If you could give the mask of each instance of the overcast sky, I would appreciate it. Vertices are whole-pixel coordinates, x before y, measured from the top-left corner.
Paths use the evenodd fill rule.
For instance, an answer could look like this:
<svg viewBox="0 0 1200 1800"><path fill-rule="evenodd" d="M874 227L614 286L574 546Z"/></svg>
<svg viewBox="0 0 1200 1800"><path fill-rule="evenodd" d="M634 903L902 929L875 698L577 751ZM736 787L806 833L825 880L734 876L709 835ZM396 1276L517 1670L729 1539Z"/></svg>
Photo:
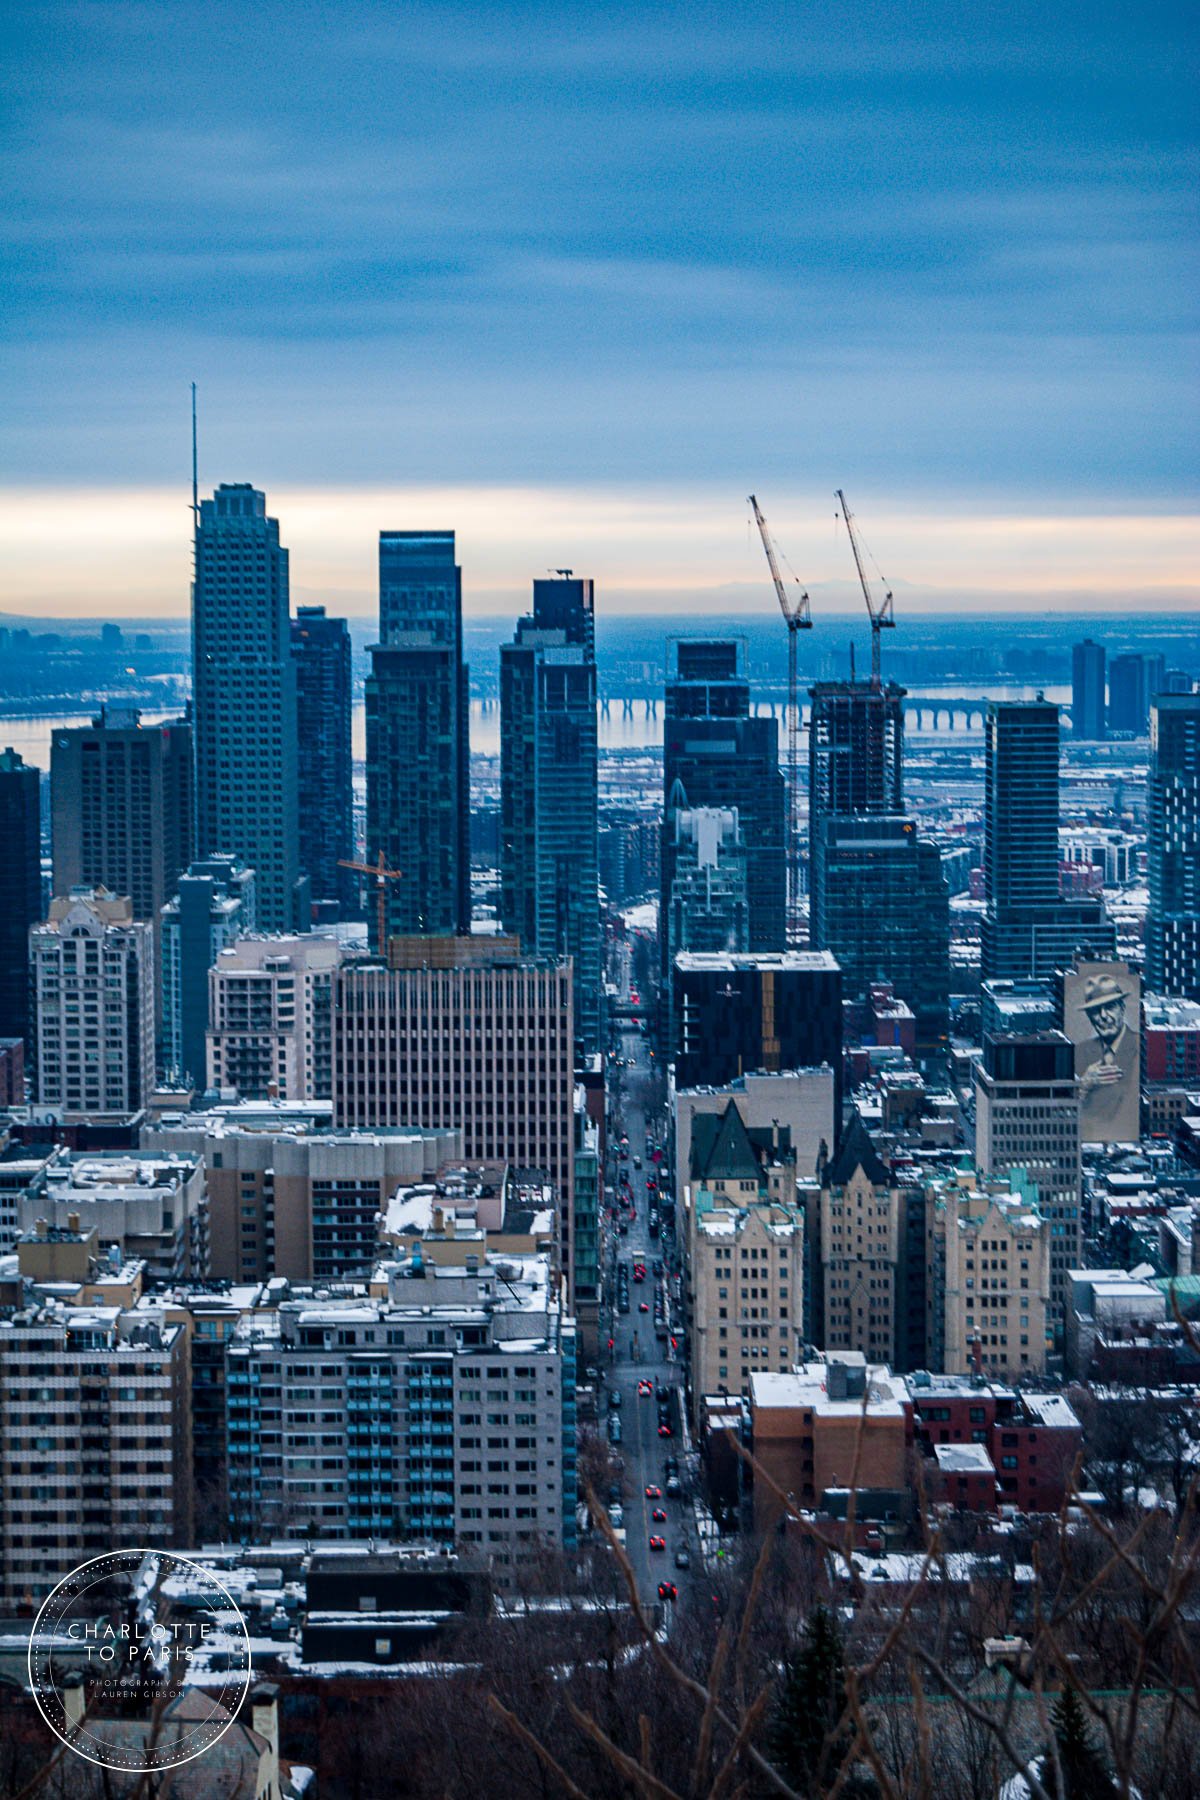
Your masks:
<svg viewBox="0 0 1200 1800"><path fill-rule="evenodd" d="M757 542L747 542L745 493L756 490L796 571L815 585L852 573L833 524L832 488L844 485L884 570L930 604L976 589L1028 604L1196 603L1196 13L1182 3L896 4L444 5L288 2L22 5L3 8L6 60L0 540L9 568L0 610L168 612L187 606L188 382L201 387L201 482L248 479L265 488L293 552L293 588L365 612L374 605L374 542L379 526L456 526L471 605L511 609L518 588L549 564L586 565L615 605L719 605L722 588L766 578Z"/></svg>

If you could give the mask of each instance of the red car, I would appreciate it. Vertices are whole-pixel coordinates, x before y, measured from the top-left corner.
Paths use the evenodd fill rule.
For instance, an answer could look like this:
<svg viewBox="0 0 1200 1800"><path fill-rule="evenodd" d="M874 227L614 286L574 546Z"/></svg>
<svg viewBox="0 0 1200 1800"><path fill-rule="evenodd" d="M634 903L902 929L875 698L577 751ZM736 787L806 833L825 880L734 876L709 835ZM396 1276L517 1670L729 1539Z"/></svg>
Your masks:
<svg viewBox="0 0 1200 1800"><path fill-rule="evenodd" d="M664 1581L658 1585L658 1595L661 1600L677 1601L678 1596L677 1585L673 1582Z"/></svg>
<svg viewBox="0 0 1200 1800"><path fill-rule="evenodd" d="M637 1392L639 1397L651 1397L653 1392L652 1385L646 1381L639 1381Z"/></svg>
<svg viewBox="0 0 1200 1800"><path fill-rule="evenodd" d="M658 1434L660 1438L670 1438L673 1434L671 1425L663 1423L658 1426Z"/></svg>
<svg viewBox="0 0 1200 1800"><path fill-rule="evenodd" d="M654 1523L665 1523L667 1519L667 1512L662 1507L655 1507L652 1512L651 1516Z"/></svg>
<svg viewBox="0 0 1200 1800"><path fill-rule="evenodd" d="M648 1302L643 1301L639 1303L639 1312L644 1314L649 1312L649 1306Z"/></svg>
<svg viewBox="0 0 1200 1800"><path fill-rule="evenodd" d="M662 1498L662 1491L660 1487L653 1485L648 1485L645 1489L645 1498L657 1500Z"/></svg>
<svg viewBox="0 0 1200 1800"><path fill-rule="evenodd" d="M649 1539L649 1547L652 1552L662 1552L666 1550L665 1537L653 1535Z"/></svg>

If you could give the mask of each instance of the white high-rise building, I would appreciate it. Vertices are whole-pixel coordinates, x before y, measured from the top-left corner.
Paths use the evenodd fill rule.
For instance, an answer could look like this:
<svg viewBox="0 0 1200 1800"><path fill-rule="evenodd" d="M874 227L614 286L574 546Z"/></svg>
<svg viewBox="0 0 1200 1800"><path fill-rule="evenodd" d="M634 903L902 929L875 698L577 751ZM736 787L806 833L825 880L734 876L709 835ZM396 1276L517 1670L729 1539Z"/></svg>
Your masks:
<svg viewBox="0 0 1200 1800"><path fill-rule="evenodd" d="M208 1086L235 1090L245 1099L305 1100L328 1097L332 1091L331 996L333 977L341 959L340 946L333 940L311 937L264 936L243 938L222 949L209 973Z"/></svg>
<svg viewBox="0 0 1200 1800"><path fill-rule="evenodd" d="M36 1010L36 1093L39 1104L74 1113L131 1113L145 1106L153 1091L155 1071L155 1022L153 925L133 918L130 898L111 895L106 889L78 888L52 902L48 920L30 930L30 958Z"/></svg>

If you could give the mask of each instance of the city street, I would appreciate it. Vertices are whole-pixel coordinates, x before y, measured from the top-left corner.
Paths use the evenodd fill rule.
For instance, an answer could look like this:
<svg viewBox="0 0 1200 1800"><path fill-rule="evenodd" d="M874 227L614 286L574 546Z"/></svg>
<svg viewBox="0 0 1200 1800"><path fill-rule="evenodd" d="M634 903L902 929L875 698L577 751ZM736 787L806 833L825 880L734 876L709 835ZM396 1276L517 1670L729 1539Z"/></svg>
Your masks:
<svg viewBox="0 0 1200 1800"><path fill-rule="evenodd" d="M602 1369L606 1392L600 1398L605 1418L619 1410L622 1441L615 1448L624 1461L624 1516L628 1553L646 1601L657 1601L660 1581L676 1581L682 1600L689 1573L675 1566L676 1551L696 1552L688 1500L668 1497L666 1459L675 1457L686 1495L690 1487L681 1438L682 1364L671 1356L668 1338L656 1333L655 1292L666 1297L668 1277L678 1264L673 1235L651 1237L649 1227L651 1195L646 1182L658 1177L660 1167L647 1152L646 1098L655 1068L644 1037L633 1022L624 1023L615 1039L619 1062L610 1072L609 1166L604 1179L620 1201L623 1175L629 1179L634 1211L620 1210L629 1227L625 1236L608 1220L604 1319L615 1344ZM630 952L624 945L618 954L622 1006L630 1002ZM671 1437L660 1436L658 1393L668 1388ZM619 1312L617 1270L622 1264L628 1274L629 1312ZM662 1115L652 1115L649 1122L652 1140L662 1143ZM643 1282L633 1279L634 1252L647 1268ZM655 1385L650 1396L638 1397L638 1382L649 1378ZM614 1390L621 1396L619 1409L611 1408L607 1394ZM651 1536L665 1539L665 1550L650 1550ZM667 1512L665 1522L652 1519L655 1508ZM647 1485L661 1490L661 1497L646 1497ZM626 1156L619 1154L622 1135L628 1139ZM655 1277L656 1263L664 1272Z"/></svg>

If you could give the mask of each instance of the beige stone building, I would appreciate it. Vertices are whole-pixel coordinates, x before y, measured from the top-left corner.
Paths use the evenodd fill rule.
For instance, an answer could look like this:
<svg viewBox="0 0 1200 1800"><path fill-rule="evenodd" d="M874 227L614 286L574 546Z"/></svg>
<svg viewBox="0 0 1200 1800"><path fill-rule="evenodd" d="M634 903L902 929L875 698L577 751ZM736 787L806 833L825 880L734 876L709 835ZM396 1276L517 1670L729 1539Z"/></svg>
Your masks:
<svg viewBox="0 0 1200 1800"><path fill-rule="evenodd" d="M790 1369L803 1341L804 1222L796 1202L795 1164L787 1130L747 1127L731 1097L723 1113L701 1112L692 1124L690 1177L683 1189L682 1235L692 1356L692 1391L698 1422L706 1394L747 1394L755 1371Z"/></svg>
<svg viewBox="0 0 1200 1800"><path fill-rule="evenodd" d="M210 1088L233 1091L248 1099L310 1100L329 1097L332 1088L331 1015L333 978L343 953L334 940L305 936L254 936L241 939L221 950L209 974L209 1027L207 1035L207 1077Z"/></svg>
<svg viewBox="0 0 1200 1800"><path fill-rule="evenodd" d="M70 1571L89 1558L124 1544L187 1546L192 1540L192 1460L189 1334L147 1303L133 1309L117 1304L66 1304L52 1300L10 1316L0 1334L0 1602L7 1610L36 1604Z"/></svg>
<svg viewBox="0 0 1200 1800"><path fill-rule="evenodd" d="M1040 1212L1037 1187L1022 1170L1013 1170L1004 1181L981 1178L969 1167L926 1186L928 1340L930 1367L941 1373L962 1374L976 1370L1000 1377L1044 1372L1048 1347L1047 1327L1050 1287L1050 1223Z"/></svg>
<svg viewBox="0 0 1200 1800"><path fill-rule="evenodd" d="M872 1363L895 1363L904 1198L878 1156L858 1113L854 1113L835 1158L824 1169L820 1192L820 1235L821 1343L826 1352L859 1351Z"/></svg>
<svg viewBox="0 0 1200 1800"><path fill-rule="evenodd" d="M823 1146L831 1152L835 1139L834 1101L835 1091L833 1071L826 1067L775 1073L752 1073L736 1079L726 1086L680 1089L673 1098L677 1203L681 1198L691 1165L691 1141L696 1117L706 1114L722 1114L731 1099L747 1127L760 1128L776 1125L788 1129L798 1178L814 1176Z"/></svg>

